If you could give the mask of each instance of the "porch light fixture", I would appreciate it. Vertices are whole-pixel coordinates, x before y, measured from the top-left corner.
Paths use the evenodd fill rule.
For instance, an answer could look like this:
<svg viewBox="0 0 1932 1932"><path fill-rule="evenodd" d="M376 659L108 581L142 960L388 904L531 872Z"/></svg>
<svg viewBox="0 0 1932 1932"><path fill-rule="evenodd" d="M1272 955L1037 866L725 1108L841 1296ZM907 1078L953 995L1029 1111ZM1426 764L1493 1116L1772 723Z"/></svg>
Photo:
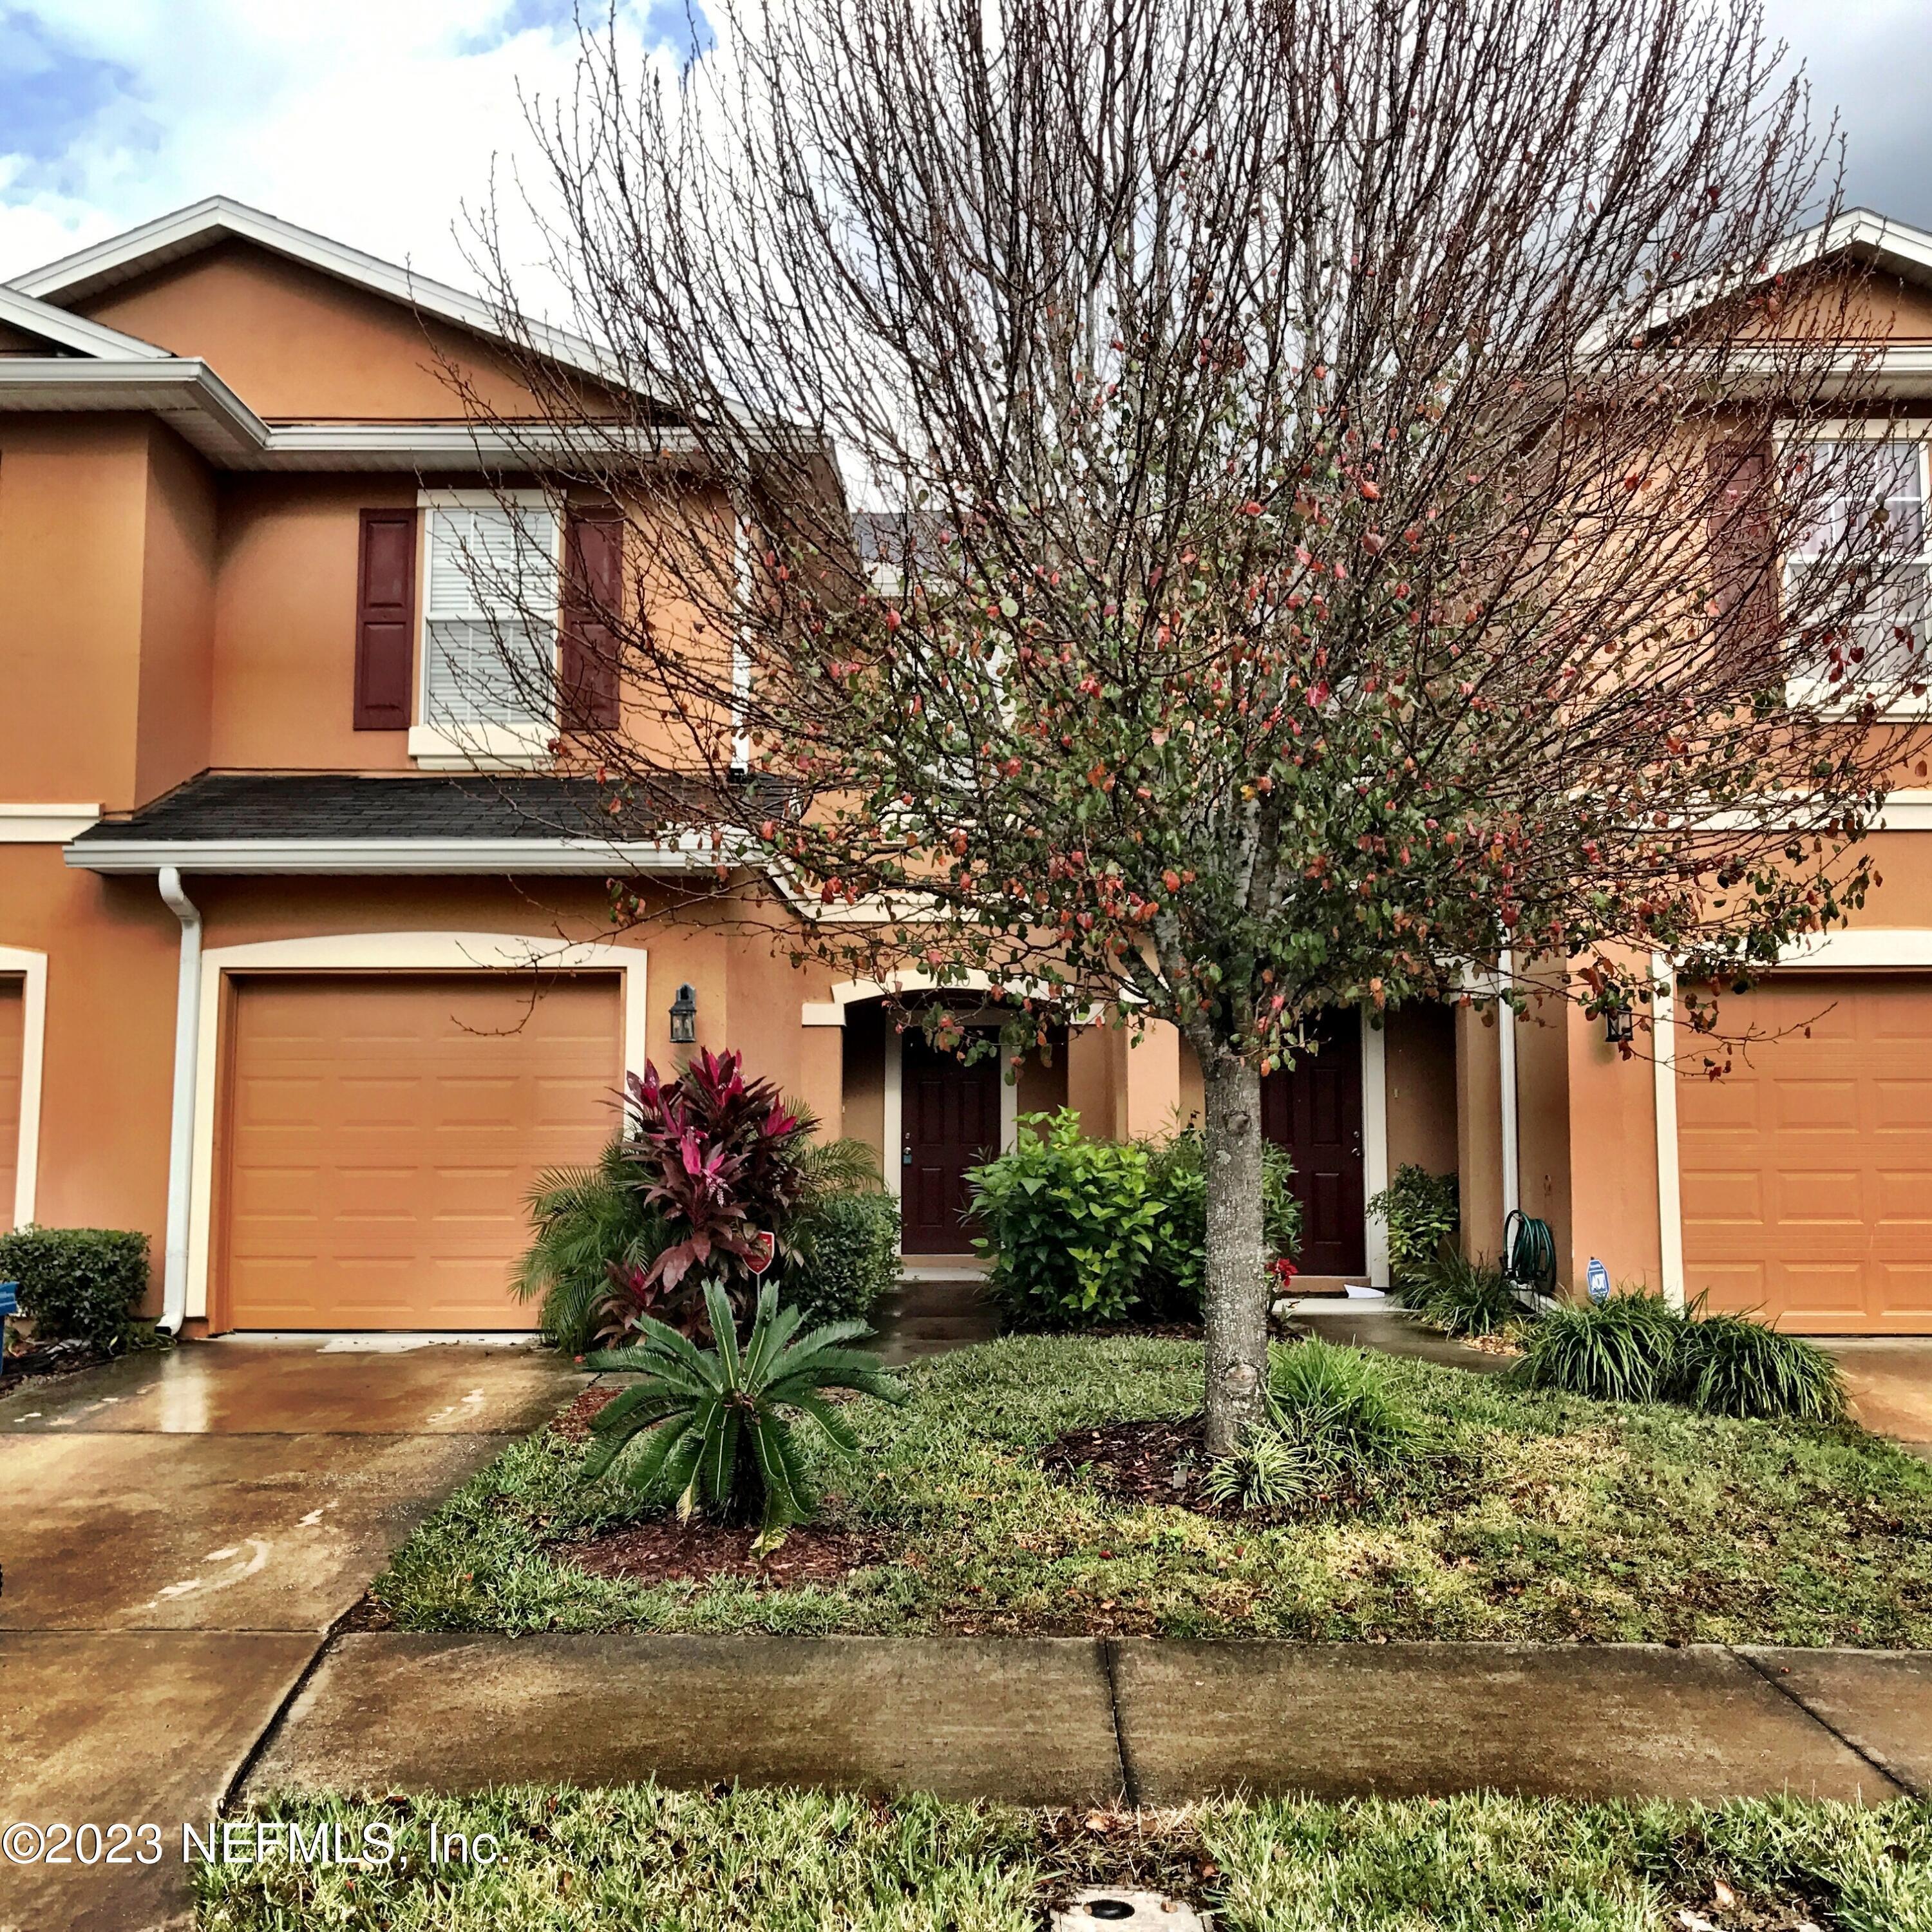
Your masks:
<svg viewBox="0 0 1932 1932"><path fill-rule="evenodd" d="M1612 1008L1605 1013L1605 1037L1606 1043L1615 1046L1628 1043L1634 1039L1634 1013L1628 1006Z"/></svg>
<svg viewBox="0 0 1932 1932"><path fill-rule="evenodd" d="M688 983L681 984L670 1009L670 1040L673 1045L694 1044L697 1007L693 986Z"/></svg>

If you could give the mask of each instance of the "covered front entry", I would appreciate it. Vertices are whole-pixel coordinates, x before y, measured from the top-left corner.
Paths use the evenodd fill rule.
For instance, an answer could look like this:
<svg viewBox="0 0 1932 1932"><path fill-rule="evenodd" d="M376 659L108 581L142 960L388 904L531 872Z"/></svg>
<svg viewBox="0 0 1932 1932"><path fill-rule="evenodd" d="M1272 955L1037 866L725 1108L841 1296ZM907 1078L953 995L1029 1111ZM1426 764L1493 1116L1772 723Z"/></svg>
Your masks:
<svg viewBox="0 0 1932 1932"><path fill-rule="evenodd" d="M616 976L584 974L548 981L535 992L526 975L341 974L238 976L226 1041L226 1150L220 1177L218 1300L229 1327L261 1329L477 1330L529 1328L535 1315L510 1292L509 1272L527 1237L525 1194L544 1168L592 1160L614 1130L622 1064Z"/></svg>
<svg viewBox="0 0 1932 1932"><path fill-rule="evenodd" d="M1677 1092L1685 1292L1708 1292L1713 1308L1757 1310L1788 1330L1822 1334L1932 1333L1932 976L1906 972L1840 975L1808 971L1779 975L1747 994L1724 996L1719 1010L1723 1032L1759 1034L1720 1079L1682 1078ZM1688 1069L1690 1046L1680 1043L1680 1063Z"/></svg>
<svg viewBox="0 0 1932 1932"><path fill-rule="evenodd" d="M1360 1023L1356 1013L1324 1016L1306 1051L1291 1068L1264 1077L1261 1094L1264 1136L1288 1150L1294 1166L1293 1189L1303 1210L1303 1235L1298 1264L1304 1274L1320 1276L1364 1276L1366 1268L1363 1057Z"/></svg>
<svg viewBox="0 0 1932 1932"><path fill-rule="evenodd" d="M965 1064L953 1053L934 1048L917 1027L909 1027L900 1038L902 1249L908 1254L959 1254L966 1251L976 1229L969 1216L968 1171L999 1154L1001 1143L1001 1079L997 1061L989 1056Z"/></svg>

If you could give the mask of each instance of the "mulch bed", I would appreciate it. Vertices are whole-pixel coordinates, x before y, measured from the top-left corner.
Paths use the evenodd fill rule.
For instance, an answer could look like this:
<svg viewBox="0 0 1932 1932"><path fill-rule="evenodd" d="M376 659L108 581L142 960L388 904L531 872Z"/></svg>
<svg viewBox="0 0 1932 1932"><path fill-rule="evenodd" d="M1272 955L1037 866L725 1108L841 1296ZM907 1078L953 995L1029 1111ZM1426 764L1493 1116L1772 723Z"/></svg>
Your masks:
<svg viewBox="0 0 1932 1932"><path fill-rule="evenodd" d="M615 1529L586 1543L553 1544L547 1551L554 1558L590 1574L644 1584L728 1577L754 1582L776 1589L835 1582L854 1572L884 1560L884 1544L876 1538L820 1525L794 1526L778 1549L760 1558L751 1553L758 1531L753 1526L730 1527L697 1520L680 1524L674 1518L645 1522Z"/></svg>
<svg viewBox="0 0 1932 1932"><path fill-rule="evenodd" d="M1198 1414L1178 1420L1130 1421L1071 1432L1052 1442L1041 1454L1041 1466L1050 1473L1070 1478L1087 1478L1107 1495L1137 1504L1174 1505L1211 1516L1226 1514L1204 1494L1201 1484L1208 1468L1204 1417Z"/></svg>
<svg viewBox="0 0 1932 1932"><path fill-rule="evenodd" d="M566 1443L580 1444L589 1439L591 1419L622 1391L623 1383L614 1382L593 1385L584 1390L551 1424L552 1432Z"/></svg>

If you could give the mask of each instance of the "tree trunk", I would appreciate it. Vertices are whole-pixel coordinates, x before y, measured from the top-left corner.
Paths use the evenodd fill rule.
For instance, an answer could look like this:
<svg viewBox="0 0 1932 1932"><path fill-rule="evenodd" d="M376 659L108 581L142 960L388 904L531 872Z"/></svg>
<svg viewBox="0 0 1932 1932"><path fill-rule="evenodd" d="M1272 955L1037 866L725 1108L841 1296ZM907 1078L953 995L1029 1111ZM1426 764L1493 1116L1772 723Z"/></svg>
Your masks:
<svg viewBox="0 0 1932 1932"><path fill-rule="evenodd" d="M1260 1076L1252 1066L1219 1055L1204 1071L1205 1110L1206 1245L1204 1320L1205 1330L1207 1444L1210 1454L1223 1454L1236 1447L1245 1429L1261 1414L1268 1372L1268 1286L1264 1257Z"/></svg>

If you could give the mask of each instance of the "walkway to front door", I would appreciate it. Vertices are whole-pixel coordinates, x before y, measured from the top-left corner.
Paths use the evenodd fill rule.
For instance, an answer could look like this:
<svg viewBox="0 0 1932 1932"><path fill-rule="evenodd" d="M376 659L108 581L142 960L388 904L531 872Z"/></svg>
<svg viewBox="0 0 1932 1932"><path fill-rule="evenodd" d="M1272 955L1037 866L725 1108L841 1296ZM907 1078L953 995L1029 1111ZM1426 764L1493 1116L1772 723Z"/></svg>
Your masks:
<svg viewBox="0 0 1932 1932"><path fill-rule="evenodd" d="M967 1252L974 1228L968 1220L968 1170L998 1154L1000 1135L1000 1077L997 1060L990 1056L965 1065L952 1052L933 1048L918 1028L910 1027L901 1038L902 1252L958 1254Z"/></svg>
<svg viewBox="0 0 1932 1932"><path fill-rule="evenodd" d="M1262 1084L1262 1124L1264 1136L1288 1150L1294 1165L1293 1190L1303 1208L1303 1232L1299 1267L1305 1276L1364 1276L1366 1264L1363 1131L1363 1064L1360 1019L1353 1012L1326 1017L1292 1068L1266 1077Z"/></svg>

